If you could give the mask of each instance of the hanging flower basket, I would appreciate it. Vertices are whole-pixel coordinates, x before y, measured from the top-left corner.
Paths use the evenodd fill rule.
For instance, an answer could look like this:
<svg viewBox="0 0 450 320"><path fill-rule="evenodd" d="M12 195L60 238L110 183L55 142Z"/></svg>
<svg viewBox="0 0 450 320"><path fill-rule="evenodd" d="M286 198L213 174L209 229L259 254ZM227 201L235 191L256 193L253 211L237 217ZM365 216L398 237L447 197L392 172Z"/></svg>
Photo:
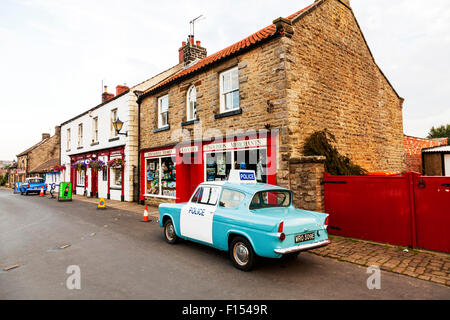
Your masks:
<svg viewBox="0 0 450 320"><path fill-rule="evenodd" d="M124 161L122 159L118 158L114 159L113 159L108 162L108 166L111 168L122 168L124 165Z"/></svg>
<svg viewBox="0 0 450 320"><path fill-rule="evenodd" d="M77 169L77 171L81 172L82 171L86 170L86 165L84 161L80 160L72 164L72 168Z"/></svg>
<svg viewBox="0 0 450 320"><path fill-rule="evenodd" d="M88 167L92 169L93 170L101 170L105 168L106 168L106 165L103 161L99 160L93 160L89 162Z"/></svg>
<svg viewBox="0 0 450 320"><path fill-rule="evenodd" d="M56 173L64 171L66 167L63 165L56 165L52 167L49 171L49 172L53 172Z"/></svg>

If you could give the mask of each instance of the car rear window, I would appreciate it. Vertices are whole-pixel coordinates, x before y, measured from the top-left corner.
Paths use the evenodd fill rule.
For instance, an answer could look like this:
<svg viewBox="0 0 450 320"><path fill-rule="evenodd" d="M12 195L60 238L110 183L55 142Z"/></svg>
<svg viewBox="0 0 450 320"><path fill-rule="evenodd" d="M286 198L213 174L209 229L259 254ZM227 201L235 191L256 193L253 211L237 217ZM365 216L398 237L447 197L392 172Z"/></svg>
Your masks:
<svg viewBox="0 0 450 320"><path fill-rule="evenodd" d="M274 191L264 191L256 193L253 198L250 205L250 210L266 208L281 207L286 207L290 206L291 202L291 192L282 190L278 190Z"/></svg>

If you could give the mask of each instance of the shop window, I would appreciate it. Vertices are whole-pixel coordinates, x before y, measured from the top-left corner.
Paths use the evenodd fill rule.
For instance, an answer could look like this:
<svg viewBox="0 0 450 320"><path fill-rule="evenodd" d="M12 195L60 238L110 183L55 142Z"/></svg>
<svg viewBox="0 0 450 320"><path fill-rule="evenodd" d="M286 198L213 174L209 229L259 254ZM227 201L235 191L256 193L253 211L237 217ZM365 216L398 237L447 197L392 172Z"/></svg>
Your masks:
<svg viewBox="0 0 450 320"><path fill-rule="evenodd" d="M147 168L146 175L147 184L146 193L150 195L160 196L174 198L176 197L176 165L175 160L171 157L163 157L165 158L148 159L146 164Z"/></svg>
<svg viewBox="0 0 450 320"><path fill-rule="evenodd" d="M159 98L158 101L158 128L163 128L168 126L168 117L169 101L168 94L164 96Z"/></svg>
<svg viewBox="0 0 450 320"><path fill-rule="evenodd" d="M229 174L231 169L236 169L253 170L256 174L256 178L258 182L267 183L267 161L266 148L260 149L240 150L223 152L207 153L206 156L206 181L224 181L228 180Z"/></svg>
<svg viewBox="0 0 450 320"><path fill-rule="evenodd" d="M121 188L122 184L122 168L111 168L111 183L112 183L111 187L117 188Z"/></svg>
<svg viewBox="0 0 450 320"><path fill-rule="evenodd" d="M188 91L187 96L187 107L186 120L189 121L196 120L197 118L197 113L196 88L195 86L191 86Z"/></svg>
<svg viewBox="0 0 450 320"><path fill-rule="evenodd" d="M228 179L229 172L232 168L232 152L218 152L214 153L206 153L206 181L224 181Z"/></svg>
<svg viewBox="0 0 450 320"><path fill-rule="evenodd" d="M220 207L232 209L239 207L243 200L244 200L245 196L243 193L236 191L232 190L224 189L219 203Z"/></svg>
<svg viewBox="0 0 450 320"><path fill-rule="evenodd" d="M77 172L77 186L82 187L86 186L85 185L85 171L83 170L79 171L78 169Z"/></svg>
<svg viewBox="0 0 450 320"><path fill-rule="evenodd" d="M236 67L232 69L221 73L220 76L220 112L223 113L232 111L236 110L240 108L239 103L239 89L238 68Z"/></svg>

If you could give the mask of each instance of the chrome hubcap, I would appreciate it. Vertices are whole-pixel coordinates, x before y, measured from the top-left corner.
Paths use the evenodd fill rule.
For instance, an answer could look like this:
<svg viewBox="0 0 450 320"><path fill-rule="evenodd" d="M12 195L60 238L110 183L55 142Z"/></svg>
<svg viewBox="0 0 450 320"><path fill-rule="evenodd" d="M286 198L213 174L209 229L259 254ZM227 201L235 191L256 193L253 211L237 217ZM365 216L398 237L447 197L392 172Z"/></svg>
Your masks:
<svg viewBox="0 0 450 320"><path fill-rule="evenodd" d="M174 229L173 224L169 224L168 226L167 224L166 231L166 235L169 240L172 240L174 237Z"/></svg>
<svg viewBox="0 0 450 320"><path fill-rule="evenodd" d="M247 264L248 262L249 253L248 249L243 242L239 242L237 243L236 243L233 249L233 254L236 261L239 265L243 266Z"/></svg>

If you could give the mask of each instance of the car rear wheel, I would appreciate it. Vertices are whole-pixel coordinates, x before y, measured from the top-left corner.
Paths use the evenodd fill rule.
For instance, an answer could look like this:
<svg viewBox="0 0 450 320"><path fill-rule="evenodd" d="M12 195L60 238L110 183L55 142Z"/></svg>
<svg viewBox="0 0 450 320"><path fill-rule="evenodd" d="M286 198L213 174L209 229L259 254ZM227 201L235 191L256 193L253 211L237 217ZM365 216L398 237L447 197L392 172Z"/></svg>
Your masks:
<svg viewBox="0 0 450 320"><path fill-rule="evenodd" d="M256 260L256 256L251 245L248 240L239 236L232 239L229 251L230 258L234 266L239 269L245 271L250 271L254 267Z"/></svg>
<svg viewBox="0 0 450 320"><path fill-rule="evenodd" d="M174 244L178 242L178 236L176 235L175 228L171 219L168 219L164 224L164 235L166 242L168 242L170 244Z"/></svg>

